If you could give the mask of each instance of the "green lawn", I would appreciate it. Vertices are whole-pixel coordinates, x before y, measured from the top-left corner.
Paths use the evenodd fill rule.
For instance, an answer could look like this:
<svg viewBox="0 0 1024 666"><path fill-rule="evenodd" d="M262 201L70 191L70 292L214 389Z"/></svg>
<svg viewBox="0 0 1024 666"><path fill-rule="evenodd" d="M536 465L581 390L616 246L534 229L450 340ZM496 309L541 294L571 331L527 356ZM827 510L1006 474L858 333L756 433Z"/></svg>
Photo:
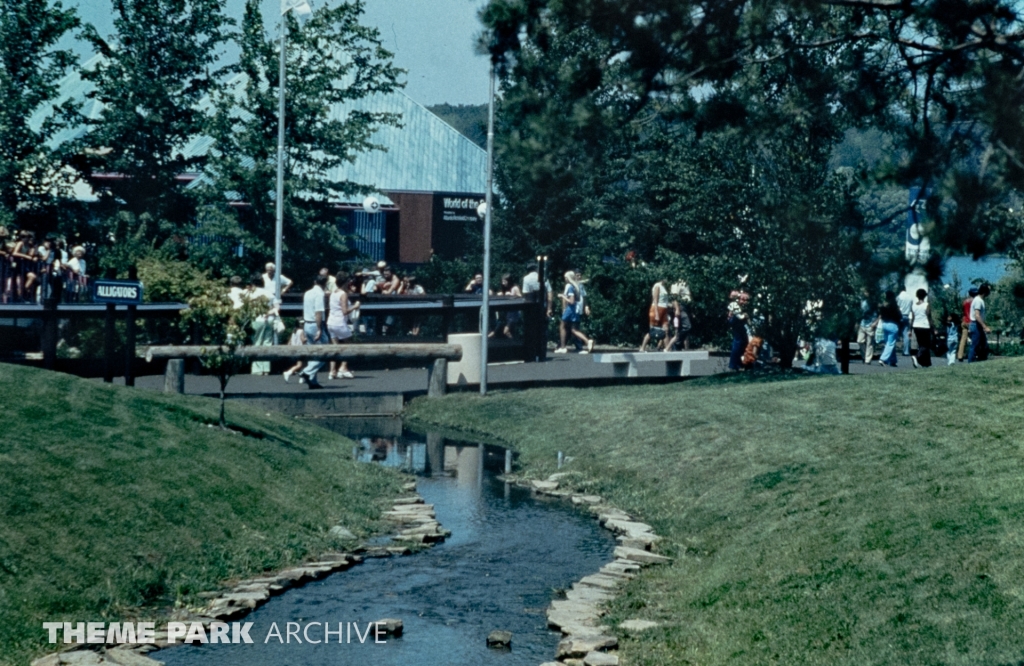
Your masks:
<svg viewBox="0 0 1024 666"><path fill-rule="evenodd" d="M402 483L396 473L350 461L351 443L327 431L229 404L228 420L251 433L243 436L207 426L217 419L217 401L115 387L54 373L0 364L0 400L4 414L0 427L0 664L23 664L46 649L42 621L82 621L156 616L175 603L195 604L197 592L213 589L222 581L288 565L332 548L326 531L339 520L359 535L377 530L380 512Z"/></svg>
<svg viewBox="0 0 1024 666"><path fill-rule="evenodd" d="M573 457L568 469L582 472L586 486L651 523L665 539L663 551L675 558L673 565L649 570L612 605L610 620L653 619L665 625L640 637L624 637L621 649L625 664L1018 664L1024 655L1024 358L975 365L879 375L762 383L734 379L603 389L549 389L495 394L485 399L466 393L412 403L409 414L420 422L476 432L514 446L526 473L538 476L553 472L558 449Z"/></svg>

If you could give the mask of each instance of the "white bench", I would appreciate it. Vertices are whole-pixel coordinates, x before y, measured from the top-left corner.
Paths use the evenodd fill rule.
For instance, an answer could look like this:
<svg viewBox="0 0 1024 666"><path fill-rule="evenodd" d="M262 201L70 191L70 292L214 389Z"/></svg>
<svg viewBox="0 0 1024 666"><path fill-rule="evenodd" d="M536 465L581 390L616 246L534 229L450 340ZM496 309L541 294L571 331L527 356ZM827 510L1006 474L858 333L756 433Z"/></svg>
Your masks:
<svg viewBox="0 0 1024 666"><path fill-rule="evenodd" d="M679 352L654 352L604 353L592 355L593 360L598 363L612 363L615 377L638 377L638 363L651 362L665 362L665 376L675 377L691 375L691 362L697 360L708 360L710 354L706 351L683 351Z"/></svg>

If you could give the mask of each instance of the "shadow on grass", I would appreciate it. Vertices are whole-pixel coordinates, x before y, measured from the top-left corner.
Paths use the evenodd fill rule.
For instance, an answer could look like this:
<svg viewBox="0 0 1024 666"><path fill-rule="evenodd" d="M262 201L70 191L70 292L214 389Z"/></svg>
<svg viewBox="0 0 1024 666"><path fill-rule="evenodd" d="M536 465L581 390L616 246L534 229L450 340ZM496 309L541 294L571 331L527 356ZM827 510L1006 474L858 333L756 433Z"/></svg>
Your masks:
<svg viewBox="0 0 1024 666"><path fill-rule="evenodd" d="M729 385L734 384L738 385L782 382L806 379L818 376L798 369L785 369L772 365L741 371L731 371L705 377L701 377L688 380L686 384L693 387Z"/></svg>

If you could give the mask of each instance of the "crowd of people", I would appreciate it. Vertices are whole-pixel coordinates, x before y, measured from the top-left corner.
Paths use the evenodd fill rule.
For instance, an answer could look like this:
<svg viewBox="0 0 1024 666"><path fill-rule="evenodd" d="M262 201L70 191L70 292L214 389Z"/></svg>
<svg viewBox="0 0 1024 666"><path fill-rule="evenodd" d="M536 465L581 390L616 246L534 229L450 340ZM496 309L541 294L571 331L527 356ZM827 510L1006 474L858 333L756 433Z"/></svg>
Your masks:
<svg viewBox="0 0 1024 666"><path fill-rule="evenodd" d="M992 291L988 284L969 289L968 297L960 303L961 312L945 314L944 319L937 327L928 290L923 288L911 291L905 287L898 295L891 291L885 292L882 302L875 307L866 297L862 300L856 340L859 346L864 365L875 362L875 348L882 347L876 363L886 367L897 367L899 344L902 355L909 358L915 368L931 367L933 354L944 356L947 364L982 361L988 358L989 351L987 337L991 331L986 318L986 299ZM726 312L726 319L732 339L729 360L729 370L741 370L754 364L767 346L762 339L753 335L752 315L749 311L749 294L741 289L731 292ZM796 361L804 361L806 369L824 372L839 372L835 340L819 339L801 342ZM812 320L820 314L821 303L809 303L804 313ZM662 299L657 309L652 301L651 316L652 333L664 303ZM655 285L653 296L657 301L663 291L663 285Z"/></svg>
<svg viewBox="0 0 1024 666"><path fill-rule="evenodd" d="M889 290L877 307L864 300L856 338L865 364L875 362L876 348L882 348L876 363L888 367L897 367L897 345L902 340L901 352L916 367L931 367L933 353L945 354L947 364L982 361L988 357L986 306L991 287L986 284L971 288L958 315L947 314L940 327L935 327L928 291L922 288L912 294L905 287L898 295ZM312 288L304 294L303 318L291 333L289 344L339 344L351 339L356 330L377 334L420 335L420 318L360 317L361 295L418 295L426 293L413 273L400 275L384 261L352 272L342 267L333 276L326 267L320 270ZM3 303L39 303L46 297L73 303L88 293L86 250L81 245L68 249L63 239L49 237L38 243L32 231L12 233L0 226L0 297ZM668 288L661 279L651 286L648 325L638 351L689 349L692 322L688 307L692 299L688 285L679 281ZM596 342L582 330L583 319L591 315L585 280L578 268L564 273L564 287L557 296L561 306L556 354L566 354L573 348L582 355L592 352ZM270 345L281 339L287 331L275 299L276 267L268 262L263 273L254 274L247 282L237 275L230 280L229 298L237 309L248 298L265 297L270 305L267 312L253 321L253 345ZM748 294L741 289L731 292L725 316L732 339L729 358L730 371L749 367L759 356L764 341L753 335ZM518 297L545 289L547 318L554 315L554 298L550 281L541 286L537 263L530 263L521 285L507 272L491 295ZM499 309L489 327L488 337L515 338L522 320L521 311ZM304 369L298 364L284 373L285 382L294 376L316 388L316 374L322 364L310 363ZM354 378L346 363L329 363L329 379ZM484 289L482 273L476 273L464 288L466 294L479 295ZM270 374L269 362L253 362L253 374ZM292 280L281 275L281 294L287 293L294 286Z"/></svg>
<svg viewBox="0 0 1024 666"><path fill-rule="evenodd" d="M397 316L387 316L374 325L375 318L361 315L359 297L368 294L424 294L413 275L398 276L384 261L375 268L349 273L343 270L334 275L322 268L303 295L303 315L289 335L290 345L343 344L353 338L357 331L387 334L399 324ZM687 307L692 298L688 286L681 282L668 287L661 280L651 287L650 326L639 351L689 349L692 323ZM582 331L582 321L591 315L585 280L578 268L564 273L564 286L557 296L560 306L557 354L567 354L573 347L578 354L590 354L597 342ZM246 286L239 277L232 278L230 296L236 308L241 308L246 298L265 297L270 305L267 312L253 322L253 345L274 344L275 337L282 339L287 330L280 318L279 301L273 300L277 269L271 262L264 273L254 275ZM544 291L543 299L548 320L555 316L555 293L549 280L541 282L538 263L530 263L520 283L509 272L501 276L499 286L488 291L490 295L516 297ZM516 338L523 314L515 309L497 309L488 327L488 337ZM312 389L322 388L317 378L325 362L312 361L308 363L297 363L282 373L286 383L295 378ZM350 379L355 376L344 362L329 362L329 380ZM463 289L465 294L480 295L484 291L483 273L476 273ZM252 374L269 374L269 368L264 362L253 363ZM293 281L281 275L281 294L293 288ZM419 335L419 322L415 317L407 334Z"/></svg>
<svg viewBox="0 0 1024 666"><path fill-rule="evenodd" d="M73 302L83 299L88 292L88 281L84 247L76 246L68 250L66 242L62 239L49 237L38 243L32 231L24 230L14 233L0 226L0 299L4 303L39 303L46 299L68 302Z"/></svg>
<svg viewBox="0 0 1024 666"><path fill-rule="evenodd" d="M360 317L360 297L369 294L396 295L417 295L425 293L413 274L399 275L385 262L379 262L375 268L365 268L351 273L343 267L332 275L328 268L322 268L315 277L311 288L303 294L303 315L290 335L288 343L294 345L344 343L352 338ZM264 273L254 273L246 283L239 275L231 277L228 297L235 309L242 309L246 302L262 298L266 304L266 310L254 318L252 324L252 344L256 346L274 345L289 331L280 314L281 299L276 296L278 280L282 297L295 285L286 275L278 276L275 264L267 262ZM300 383L308 383L311 388L318 388L317 375L324 363L312 362L304 366L300 363L282 373L286 383L296 374ZM379 322L374 318L363 318L360 329L388 334L401 324L397 318L389 316ZM328 374L331 380L355 378L346 363L331 361ZM252 364L251 374L266 375L270 373L269 361L257 361ZM414 317L408 335L419 335L419 321Z"/></svg>
<svg viewBox="0 0 1024 666"><path fill-rule="evenodd" d="M649 327L641 343L639 352L649 351L649 346L653 341L656 351L673 351L681 349L689 349L689 336L692 329L692 321L687 308L692 299L689 287L683 282L677 282L667 289L660 279L651 288L651 302L648 312Z"/></svg>
<svg viewBox="0 0 1024 666"><path fill-rule="evenodd" d="M369 294L396 295L425 293L413 274L400 276L385 262L380 262L376 268L351 273L341 270L333 276L327 269L321 269L303 295L302 317L291 332L288 342L293 345L344 344L353 338L357 331L387 334L396 329L414 336L419 335L420 323L416 316L407 319L408 327L402 326L402 318L397 316L373 317L360 314L360 297ZM247 299L262 297L268 302L267 311L253 321L253 345L273 345L275 337L282 339L287 329L280 316L280 300L275 299L276 267L271 263L266 265L266 272L254 275L246 285L240 277L232 277L229 295L235 308L242 308ZM565 273L565 288L559 296L563 305L560 321L561 344L555 353L567 353L570 341L575 342L578 353L587 354L593 350L595 342L580 331L581 318L590 314L583 278L578 270ZM520 286L510 274L502 274L498 288L489 290L490 295L516 297L543 291L548 318L553 315L553 291L548 280L541 284L538 264L530 263ZM514 309L498 309L488 327L488 337L516 338L522 319L521 311ZM323 360L294 364L283 373L284 380L289 383L293 377L312 390L322 388L317 376L324 365ZM355 378L346 362L329 363L328 379L332 380ZM471 295L482 295L484 287L483 275L478 273L465 285L464 292ZM269 374L269 367L263 362L255 362L252 368L253 374ZM282 295L293 287L293 282L282 274L280 278Z"/></svg>
<svg viewBox="0 0 1024 666"><path fill-rule="evenodd" d="M877 364L896 368L898 342L902 340L901 352L916 367L931 367L933 352L945 355L947 363L984 361L988 356L986 303L992 288L986 284L971 288L958 315L947 314L939 327L935 327L928 290L888 292L877 306L864 299L856 337L865 365L874 362L876 349L881 348ZM419 336L422 322L418 316L360 316L360 297L367 295L423 295L425 291L413 273L400 274L383 260L374 266L353 270L343 267L333 274L322 267L310 289L303 294L303 316L290 335L288 344L341 344L358 332ZM12 232L0 226L0 299L4 303L41 303L45 298L75 303L89 293L86 249L80 245L69 249L62 238L48 237L39 243L32 231ZM689 307L692 297L686 282L676 282L669 287L660 279L651 286L647 327L639 347L639 352L689 349L693 325ZM280 315L280 301L275 296L278 277L274 263L267 263L263 273L256 273L247 281L238 276L231 277L229 295L234 308L241 308L246 300L264 296L269 304L266 312L253 321L253 345L271 345L281 340L289 332ZM587 355L594 350L595 340L583 331L583 320L591 315L585 279L577 268L564 273L564 286L556 296L559 302L557 355L575 352ZM725 314L731 339L729 370L740 370L753 364L767 345L751 332L756 326L749 311L750 297L741 287L731 292ZM519 297L544 290L547 318L555 316L555 295L548 279L541 286L538 263L530 263L520 284L509 272L501 276L499 286L488 291L493 296ZM520 310L497 308L488 327L488 337L516 338L523 319ZM294 376L316 388L316 375L322 363L298 364L284 373L285 382ZM346 363L329 363L329 379L354 378ZM463 290L473 296L484 293L483 273L476 273ZM253 374L270 374L269 362L253 362ZM294 282L282 274L279 285L282 296L294 287ZM811 356L817 351L805 343Z"/></svg>
<svg viewBox="0 0 1024 666"><path fill-rule="evenodd" d="M935 327L928 290L921 288L916 290L912 296L905 287L897 296L891 291L886 292L883 303L875 309L866 299L862 303L862 313L857 340L861 348L865 365L873 362L875 345L884 345L878 360L879 365L896 367L898 358L896 351L897 341L902 337L902 355L909 358L916 368L932 366L932 351L944 353L948 366L960 362L977 362L987 359L989 352L987 336L991 331L986 318L986 300L992 291L988 283L969 289L967 298L962 301L960 314L947 314L938 331ZM912 355L911 335L916 343L917 349Z"/></svg>

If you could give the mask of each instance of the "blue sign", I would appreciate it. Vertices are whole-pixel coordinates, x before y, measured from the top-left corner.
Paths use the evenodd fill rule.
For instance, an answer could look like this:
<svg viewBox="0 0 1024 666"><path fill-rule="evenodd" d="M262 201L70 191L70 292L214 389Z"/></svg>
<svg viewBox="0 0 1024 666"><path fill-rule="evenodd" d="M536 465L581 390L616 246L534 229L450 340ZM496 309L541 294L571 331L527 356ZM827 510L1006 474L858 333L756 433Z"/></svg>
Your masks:
<svg viewBox="0 0 1024 666"><path fill-rule="evenodd" d="M141 282L135 281L124 281L99 279L93 281L93 301L97 303L120 304L137 305L142 303L143 297L143 286Z"/></svg>

